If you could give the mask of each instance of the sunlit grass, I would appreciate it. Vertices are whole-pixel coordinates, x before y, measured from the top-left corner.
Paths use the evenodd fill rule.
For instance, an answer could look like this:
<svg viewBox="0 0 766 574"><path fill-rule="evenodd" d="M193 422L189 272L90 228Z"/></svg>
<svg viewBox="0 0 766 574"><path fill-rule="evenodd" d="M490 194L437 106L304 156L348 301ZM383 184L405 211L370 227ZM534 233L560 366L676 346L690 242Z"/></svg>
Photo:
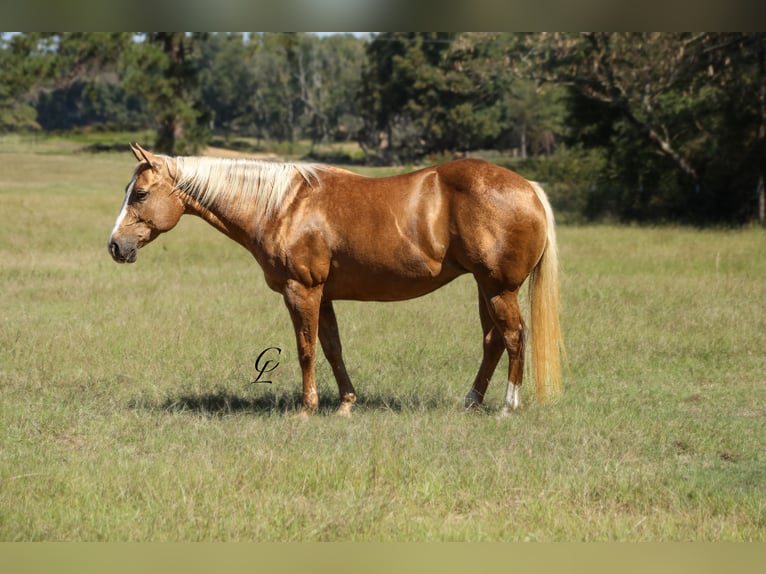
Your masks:
<svg viewBox="0 0 766 574"><path fill-rule="evenodd" d="M319 360L320 412L306 422L293 416L300 400L300 377L289 318L279 295L268 290L251 255L198 220L190 219L142 251L135 266L116 266L107 254L106 241L134 163L129 154L37 154L0 148L4 167L0 175L0 394L0 539L7 540L765 540L766 461L762 450L766 417L766 257L764 230L703 231L675 228L561 227L559 237L563 267L564 325L571 366L561 400L537 406L527 384L518 416L499 420L505 365L503 360L489 389L486 411L465 416L460 408L479 363L481 345L473 281L467 276L422 299L392 304L338 302L336 306L347 363L360 398L350 420L333 416L338 394L327 361ZM283 349L271 385L255 384L254 359L268 345Z"/></svg>

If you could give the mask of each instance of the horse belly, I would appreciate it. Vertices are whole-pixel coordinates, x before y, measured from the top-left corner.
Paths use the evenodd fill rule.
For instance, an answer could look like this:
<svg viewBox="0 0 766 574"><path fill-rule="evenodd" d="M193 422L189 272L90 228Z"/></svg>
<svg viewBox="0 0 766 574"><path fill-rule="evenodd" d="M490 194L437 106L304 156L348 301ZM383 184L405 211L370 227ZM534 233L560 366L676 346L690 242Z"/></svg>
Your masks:
<svg viewBox="0 0 766 574"><path fill-rule="evenodd" d="M324 287L325 296L342 299L392 301L417 297L433 291L466 271L454 263L448 254L450 242L449 204L434 172L425 172L406 189L374 189L366 195L366 201L347 202L352 209L341 210L334 206L328 219L333 239L329 275Z"/></svg>
<svg viewBox="0 0 766 574"><path fill-rule="evenodd" d="M330 273L324 287L324 296L329 299L339 299L377 301L395 301L415 298L431 292L448 283L466 271L448 260L438 261L425 261L416 259L400 259L394 264L387 265L380 262L361 262L341 257L337 257L332 260Z"/></svg>

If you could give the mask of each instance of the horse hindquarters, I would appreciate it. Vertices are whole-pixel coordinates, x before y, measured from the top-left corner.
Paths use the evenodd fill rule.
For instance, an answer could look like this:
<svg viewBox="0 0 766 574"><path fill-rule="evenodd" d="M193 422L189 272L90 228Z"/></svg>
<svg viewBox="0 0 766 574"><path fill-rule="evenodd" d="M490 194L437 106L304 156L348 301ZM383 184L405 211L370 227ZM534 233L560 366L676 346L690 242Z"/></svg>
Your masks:
<svg viewBox="0 0 766 574"><path fill-rule="evenodd" d="M481 403L488 384L503 348L508 352L509 364L504 414L518 408L525 354L526 330L518 303L518 291L525 280L529 279L532 357L537 399L542 402L550 395L558 393L560 388L560 355L564 350L559 321L558 261L554 223L551 209L543 190L536 184L519 186L510 184L503 186L501 176L495 176L496 191L486 191L473 194L469 201L463 199L458 211L462 262L473 274L479 287L480 309L484 339L484 356L472 388L466 397L466 407ZM489 206L494 208L493 218L488 217Z"/></svg>

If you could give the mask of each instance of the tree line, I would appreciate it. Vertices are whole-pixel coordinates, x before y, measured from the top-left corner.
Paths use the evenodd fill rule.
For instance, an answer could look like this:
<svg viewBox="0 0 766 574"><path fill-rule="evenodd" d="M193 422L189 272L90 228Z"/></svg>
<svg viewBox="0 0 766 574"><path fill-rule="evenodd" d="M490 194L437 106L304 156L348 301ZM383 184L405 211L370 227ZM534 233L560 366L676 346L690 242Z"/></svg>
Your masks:
<svg viewBox="0 0 766 574"><path fill-rule="evenodd" d="M25 33L0 35L0 131L96 129L113 130L153 129L156 133L155 150L170 154L194 154L212 138L357 143L366 164L399 164L434 161L480 152L544 183L557 207L574 219L614 218L625 221L681 221L702 224L766 221L766 33L382 33L369 35L289 33L146 33Z"/></svg>

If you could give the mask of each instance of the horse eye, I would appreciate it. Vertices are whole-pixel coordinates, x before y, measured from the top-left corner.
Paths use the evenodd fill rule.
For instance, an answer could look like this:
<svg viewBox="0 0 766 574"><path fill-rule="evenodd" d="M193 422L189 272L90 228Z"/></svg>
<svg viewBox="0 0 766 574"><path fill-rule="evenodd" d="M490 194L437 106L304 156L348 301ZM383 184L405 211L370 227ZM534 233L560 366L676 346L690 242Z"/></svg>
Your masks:
<svg viewBox="0 0 766 574"><path fill-rule="evenodd" d="M145 191L134 191L134 197L135 201L141 202L145 200L148 197L149 193Z"/></svg>

